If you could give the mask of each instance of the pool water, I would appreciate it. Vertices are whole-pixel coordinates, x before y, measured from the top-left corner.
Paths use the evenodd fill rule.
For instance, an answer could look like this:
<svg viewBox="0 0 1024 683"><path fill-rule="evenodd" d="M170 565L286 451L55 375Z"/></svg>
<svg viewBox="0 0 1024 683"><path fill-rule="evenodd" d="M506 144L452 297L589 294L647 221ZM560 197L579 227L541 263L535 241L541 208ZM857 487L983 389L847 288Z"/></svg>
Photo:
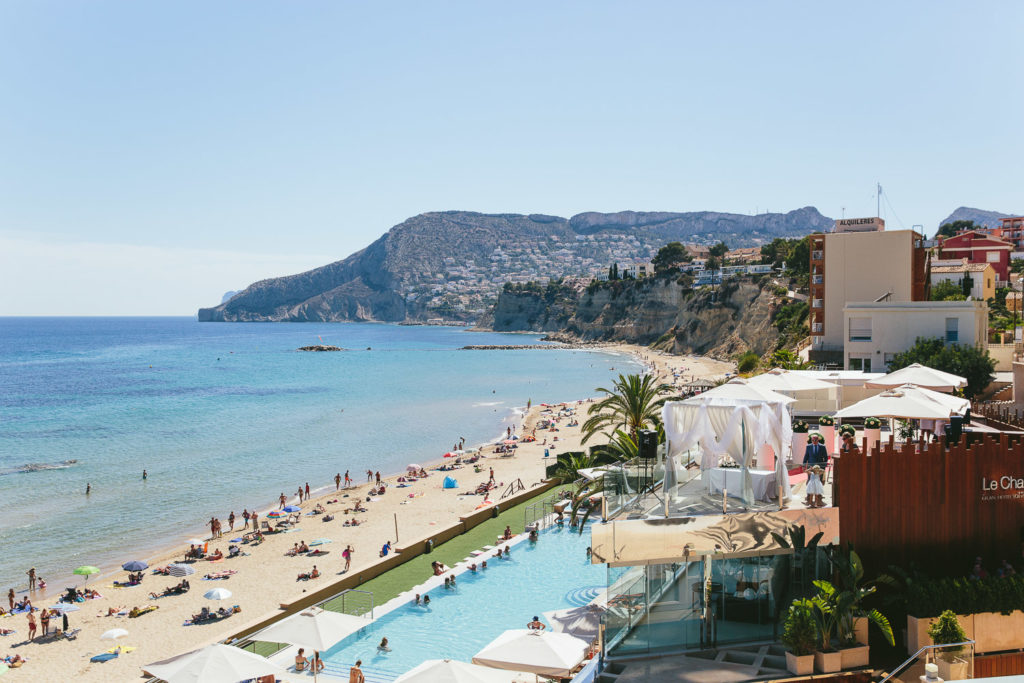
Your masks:
<svg viewBox="0 0 1024 683"><path fill-rule="evenodd" d="M453 659L469 662L473 656L504 631L513 628L524 628L534 615L543 617L542 612L588 604L605 588L606 570L603 564L591 565L585 554L591 537L588 529L581 534L574 530L554 528L541 532L537 543L523 542L513 546L510 560L488 557L488 569L458 574L457 589L434 588L428 592L431 602L429 607L406 604L383 616L359 633L346 638L325 654L327 673L347 677L349 667L359 659L368 681L390 681L428 659ZM384 654L376 650L383 637L387 637L392 651Z"/></svg>

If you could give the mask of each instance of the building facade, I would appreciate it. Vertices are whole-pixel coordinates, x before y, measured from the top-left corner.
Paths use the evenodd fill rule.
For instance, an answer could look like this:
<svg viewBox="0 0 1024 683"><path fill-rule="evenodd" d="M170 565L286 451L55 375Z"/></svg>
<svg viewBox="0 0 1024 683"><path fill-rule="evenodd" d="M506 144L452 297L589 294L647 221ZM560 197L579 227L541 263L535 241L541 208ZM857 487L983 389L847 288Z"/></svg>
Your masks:
<svg viewBox="0 0 1024 683"><path fill-rule="evenodd" d="M997 274L997 287L1009 282L1010 255L1015 249L1014 244L999 237L979 231L971 230L942 240L938 248L940 259L961 259L965 258L971 263L990 263Z"/></svg>
<svg viewBox="0 0 1024 683"><path fill-rule="evenodd" d="M918 338L941 338L948 344L970 345L985 350L988 342L988 305L983 301L909 301L905 302L875 302L847 303L843 310L843 328L845 332L844 369L868 372L885 372L894 355L912 347Z"/></svg>
<svg viewBox="0 0 1024 683"><path fill-rule="evenodd" d="M933 260L929 272L930 282L932 286L942 282L951 282L961 288L964 294L974 299L985 301L995 296L996 273L991 264L987 263L970 263L963 260L937 261Z"/></svg>
<svg viewBox="0 0 1024 683"><path fill-rule="evenodd" d="M921 301L926 298L926 251L923 246L923 237L914 231L887 231L872 230L812 234L810 238L810 293L811 359L820 362L841 363L845 340L844 307L850 302L902 302ZM875 228L879 223L869 223Z"/></svg>
<svg viewBox="0 0 1024 683"><path fill-rule="evenodd" d="M1007 241L1012 243L1017 250L1024 249L1024 217L1009 217L1001 219L1000 227L992 231L993 235Z"/></svg>

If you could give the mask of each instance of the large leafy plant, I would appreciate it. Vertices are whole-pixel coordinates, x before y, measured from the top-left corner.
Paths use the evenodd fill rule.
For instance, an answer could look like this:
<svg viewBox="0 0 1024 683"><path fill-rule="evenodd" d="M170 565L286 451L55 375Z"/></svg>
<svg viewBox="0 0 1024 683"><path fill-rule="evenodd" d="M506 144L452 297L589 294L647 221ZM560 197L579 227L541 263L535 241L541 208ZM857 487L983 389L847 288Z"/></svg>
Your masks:
<svg viewBox="0 0 1024 683"><path fill-rule="evenodd" d="M800 599L792 602L786 615L781 638L782 643L796 656L804 656L812 653L818 642L818 626L815 616L815 605L810 599Z"/></svg>

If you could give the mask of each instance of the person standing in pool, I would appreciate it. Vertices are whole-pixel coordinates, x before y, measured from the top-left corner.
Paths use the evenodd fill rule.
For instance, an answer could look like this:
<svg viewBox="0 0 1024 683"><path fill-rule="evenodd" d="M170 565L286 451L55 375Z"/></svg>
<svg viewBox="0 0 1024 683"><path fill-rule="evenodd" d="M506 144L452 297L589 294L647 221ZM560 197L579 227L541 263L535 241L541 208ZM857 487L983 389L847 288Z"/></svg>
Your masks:
<svg viewBox="0 0 1024 683"><path fill-rule="evenodd" d="M361 660L357 660L354 666L350 668L349 683L365 683L365 677L360 667L362 663Z"/></svg>
<svg viewBox="0 0 1024 683"><path fill-rule="evenodd" d="M532 621L527 624L527 629L541 631L546 629L546 625L540 621L538 616L534 616Z"/></svg>

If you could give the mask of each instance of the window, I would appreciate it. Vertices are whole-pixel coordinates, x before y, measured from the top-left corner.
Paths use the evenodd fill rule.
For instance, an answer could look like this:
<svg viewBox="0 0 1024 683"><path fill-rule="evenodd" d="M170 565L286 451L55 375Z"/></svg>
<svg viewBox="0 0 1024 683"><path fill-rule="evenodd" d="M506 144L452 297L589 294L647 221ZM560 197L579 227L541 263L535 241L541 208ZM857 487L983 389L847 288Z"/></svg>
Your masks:
<svg viewBox="0 0 1024 683"><path fill-rule="evenodd" d="M848 364L850 370L867 372L871 372L872 360L870 356L860 356L852 354L851 353Z"/></svg>
<svg viewBox="0 0 1024 683"><path fill-rule="evenodd" d="M958 343L958 328L959 318L946 318L946 338L945 336L946 343Z"/></svg>
<svg viewBox="0 0 1024 683"><path fill-rule="evenodd" d="M854 342L870 342L872 339L872 329L871 318L849 318L849 341Z"/></svg>
<svg viewBox="0 0 1024 683"><path fill-rule="evenodd" d="M1000 253L997 251L990 251L986 253L986 261L990 263L998 263L1000 259Z"/></svg>
<svg viewBox="0 0 1024 683"><path fill-rule="evenodd" d="M885 368L888 370L892 363L895 357L895 353L889 353L887 352L883 354Z"/></svg>

